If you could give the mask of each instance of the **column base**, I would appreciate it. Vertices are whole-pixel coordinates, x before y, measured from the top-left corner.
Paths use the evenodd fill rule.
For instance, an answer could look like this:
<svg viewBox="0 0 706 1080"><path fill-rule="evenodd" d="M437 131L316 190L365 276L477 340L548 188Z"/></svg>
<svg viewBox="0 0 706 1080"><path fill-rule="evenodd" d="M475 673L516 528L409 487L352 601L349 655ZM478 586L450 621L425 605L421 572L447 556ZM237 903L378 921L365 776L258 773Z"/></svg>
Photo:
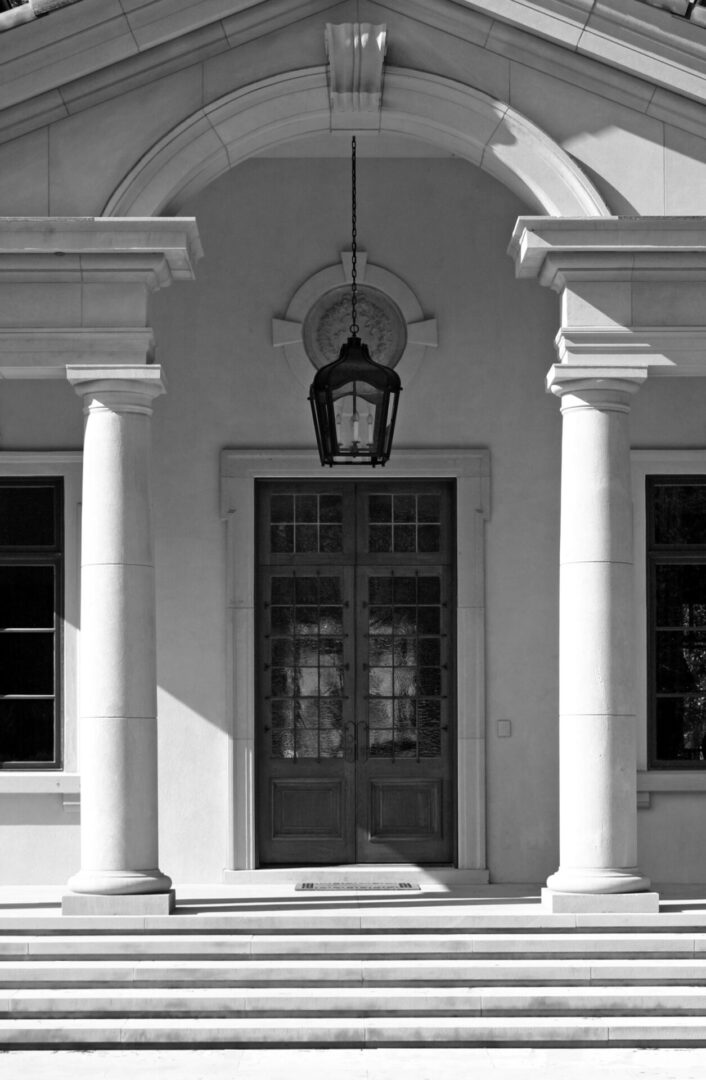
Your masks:
<svg viewBox="0 0 706 1080"><path fill-rule="evenodd" d="M545 887L541 893L541 903L543 911L559 914L625 913L648 914L659 914L659 893L649 891L626 893L575 893L559 892Z"/></svg>
<svg viewBox="0 0 706 1080"><path fill-rule="evenodd" d="M140 894L167 894L173 885L171 879L157 868L148 870L132 870L128 869L114 870L81 870L69 879L66 886L71 893L110 896L122 896Z"/></svg>
<svg viewBox="0 0 706 1080"><path fill-rule="evenodd" d="M67 916L156 916L173 914L175 904L175 891L171 888L168 892L156 893L102 895L70 892L62 896L62 915Z"/></svg>
<svg viewBox="0 0 706 1080"><path fill-rule="evenodd" d="M556 873L550 876L547 881L547 888L555 892L590 894L617 894L645 892L650 889L650 880L641 874L636 867L611 868L607 867L569 867L559 867Z"/></svg>
<svg viewBox="0 0 706 1080"><path fill-rule="evenodd" d="M605 867L593 868L571 867L561 868L547 880L547 887L542 892L542 904L544 909L555 913L602 912L659 912L659 894L650 890L650 880L639 873L636 867L614 869Z"/></svg>

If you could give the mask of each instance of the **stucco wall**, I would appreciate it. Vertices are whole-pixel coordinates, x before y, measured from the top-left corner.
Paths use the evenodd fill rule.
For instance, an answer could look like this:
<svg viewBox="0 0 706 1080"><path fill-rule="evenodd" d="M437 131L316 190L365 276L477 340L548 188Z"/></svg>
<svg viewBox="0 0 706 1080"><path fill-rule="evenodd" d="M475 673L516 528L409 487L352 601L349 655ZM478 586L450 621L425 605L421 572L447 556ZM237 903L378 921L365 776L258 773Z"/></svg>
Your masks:
<svg viewBox="0 0 706 1080"><path fill-rule="evenodd" d="M558 313L556 297L533 282L517 282L505 251L514 220L525 209L510 192L465 162L439 159L377 160L363 157L359 169L359 242L371 261L401 276L417 294L426 315L439 319L439 344L403 392L397 446L487 445L491 452L491 512L486 534L487 582L487 717L488 861L493 881L541 881L556 868L558 841L557 802L557 590L561 418L557 401L544 392L544 375L552 360ZM195 284L178 285L155 297L153 315L170 392L155 412L156 507L161 696L163 865L184 878L213 877L227 852L228 718L225 714L224 528L218 517L218 455L221 447L311 447L312 429L305 393L271 340L271 317L282 317L296 287L348 248L348 160L283 158L250 161L217 181L184 209L197 217L205 251ZM633 419L634 445L693 446L704 442L699 380L653 380L636 397ZM655 879L704 880L706 860L697 841L683 840L686 868L679 870L665 857L661 836L671 828L672 801L655 795L650 810L640 811L642 868ZM189 807L189 831L199 842L184 843L173 811L180 803ZM512 720L512 737L498 738L498 719ZM684 796L698 814L699 798Z"/></svg>
<svg viewBox="0 0 706 1080"><path fill-rule="evenodd" d="M517 282L505 250L516 217L526 209L503 187L463 161L444 159L363 159L359 167L359 242L371 261L401 276L416 293L427 316L439 319L439 347L430 351L415 378L404 386L397 446L483 446L491 449L491 511L486 533L487 601L488 863L494 881L541 881L556 868L558 845L557 798L557 600L560 444L561 424L558 403L543 391L558 317L556 297L533 281ZM225 533L218 506L219 451L224 447L311 447L313 436L308 405L281 352L272 347L271 319L283 316L293 291L314 272L337 261L348 244L349 164L346 158L252 160L223 176L184 209L198 218L205 254L194 283L178 283L153 298L152 316L169 393L154 404L154 510L156 537L159 656L161 866L179 881L217 881L228 860L229 727L226 686ZM77 820L56 795L6 796L0 797L0 839L3 843L2 881L62 881L78 866ZM68 386L57 383L5 383L0 398L1 449L80 448L82 426L80 402ZM687 826L702 810L699 796L658 796L640 816L642 869L657 880L706 878L706 862L696 830ZM635 445L704 445L701 386L693 380L654 380L639 393L632 416ZM497 720L512 720L512 737L498 738ZM680 834L679 861L672 859L674 831Z"/></svg>
<svg viewBox="0 0 706 1080"><path fill-rule="evenodd" d="M417 294L426 314L439 320L439 344L404 390L396 441L398 446L490 446L493 504L487 534L488 587L489 859L496 880L538 880L551 871L556 857L556 603L559 449L559 408L542 390L557 318L555 297L531 283L517 283L505 251L514 220L523 208L513 196L473 167L454 160L362 160L359 167L359 242L371 261L401 276ZM271 341L271 317L284 315L291 294L312 273L339 260L339 252L348 246L349 162L345 159L252 160L222 178L184 209L197 216L206 255L194 285L178 285L154 298L153 317L169 382L169 397L155 409L155 491L160 649L163 866L191 878L213 875L223 864L226 839L227 729L225 706L224 528L218 517L218 453L222 447L311 447L313 436L306 394ZM513 737L497 739L495 720L511 718ZM185 837L175 827L184 807Z"/></svg>

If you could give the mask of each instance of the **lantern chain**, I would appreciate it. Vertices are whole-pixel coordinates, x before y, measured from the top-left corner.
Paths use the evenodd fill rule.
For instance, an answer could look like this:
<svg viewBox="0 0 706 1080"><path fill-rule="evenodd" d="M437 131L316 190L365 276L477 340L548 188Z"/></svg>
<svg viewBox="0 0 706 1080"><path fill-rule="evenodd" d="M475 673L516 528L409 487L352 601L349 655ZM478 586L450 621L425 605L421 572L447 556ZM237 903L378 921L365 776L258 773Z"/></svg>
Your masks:
<svg viewBox="0 0 706 1080"><path fill-rule="evenodd" d="M352 136L352 143L352 255L351 272L352 280L351 303L351 313L352 321L350 327L351 335L357 336L359 328L357 321L357 188L356 165L356 137Z"/></svg>

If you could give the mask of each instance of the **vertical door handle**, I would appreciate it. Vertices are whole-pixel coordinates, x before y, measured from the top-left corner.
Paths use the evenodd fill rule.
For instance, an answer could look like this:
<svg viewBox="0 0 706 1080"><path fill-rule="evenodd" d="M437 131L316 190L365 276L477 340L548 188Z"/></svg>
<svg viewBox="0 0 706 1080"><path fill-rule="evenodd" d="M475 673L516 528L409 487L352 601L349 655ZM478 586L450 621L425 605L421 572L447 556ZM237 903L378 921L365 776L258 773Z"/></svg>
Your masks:
<svg viewBox="0 0 706 1080"><path fill-rule="evenodd" d="M345 762L354 763L356 759L356 725L352 720L344 724L343 729L344 758Z"/></svg>
<svg viewBox="0 0 706 1080"><path fill-rule="evenodd" d="M369 728L367 722L363 721L359 721L357 725L357 759L361 762L366 761L368 756L367 752L368 746L368 734Z"/></svg>

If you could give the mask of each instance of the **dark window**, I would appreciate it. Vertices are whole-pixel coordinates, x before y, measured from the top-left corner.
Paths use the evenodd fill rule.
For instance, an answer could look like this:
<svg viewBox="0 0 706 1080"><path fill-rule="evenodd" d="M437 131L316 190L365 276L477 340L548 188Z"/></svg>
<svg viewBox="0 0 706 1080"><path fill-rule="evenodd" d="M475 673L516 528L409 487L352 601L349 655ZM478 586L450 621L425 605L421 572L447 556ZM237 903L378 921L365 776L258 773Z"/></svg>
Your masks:
<svg viewBox="0 0 706 1080"><path fill-rule="evenodd" d="M706 768L706 476L656 476L647 478L648 657L649 743L650 766L656 768Z"/></svg>
<svg viewBox="0 0 706 1080"><path fill-rule="evenodd" d="M0 768L56 768L61 766L60 713L61 629L63 568L63 484L60 478L14 478L0 480Z"/></svg>

